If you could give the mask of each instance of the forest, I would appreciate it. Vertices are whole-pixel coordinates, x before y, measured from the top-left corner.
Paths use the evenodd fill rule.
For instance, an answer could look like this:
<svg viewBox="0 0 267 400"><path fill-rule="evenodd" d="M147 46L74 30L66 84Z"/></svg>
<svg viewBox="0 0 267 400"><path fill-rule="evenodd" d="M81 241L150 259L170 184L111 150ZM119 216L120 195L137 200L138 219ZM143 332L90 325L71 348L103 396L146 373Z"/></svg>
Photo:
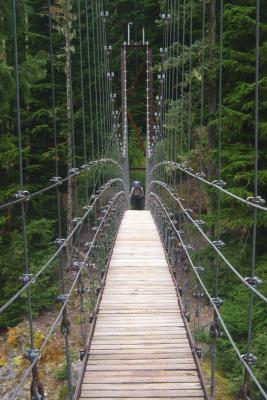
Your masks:
<svg viewBox="0 0 267 400"><path fill-rule="evenodd" d="M14 18L11 0L0 0L0 308L21 288L25 259L25 231L28 244L28 265L31 273L35 274L54 252L54 243L61 232L66 238L73 228L72 219L78 215L87 194L95 193L106 181L117 177L118 167L96 167L92 175L79 178L76 183L63 182L57 192L46 191L43 195L32 198L29 206L26 201L23 213L18 205L12 203L21 188L30 193L38 192L51 183L51 179L68 176L70 170L87 163L108 157L120 162L122 133L114 133L115 110L121 110L121 46L127 38L128 25L131 21L131 41L141 42L143 26L153 54L153 74L154 110L160 87L159 74L165 74L169 80L163 93L165 112L153 156L155 161L170 160L189 165L194 169L203 171L210 181L221 179L227 183L227 190L244 199L253 196L255 181L255 85L256 0L224 0L222 21L220 17L221 1L215 0L22 0L16 1L17 57L14 41ZM223 253L243 276L250 276L253 253L253 212L244 204L239 205L223 194L220 199L220 220L218 224L218 201L216 193L211 187L198 187L170 169L159 173L157 178L175 184L175 190L184 197L189 196L189 207L196 211L198 202L202 200L202 218L210 235L215 236L218 229L225 245ZM130 180L141 179L145 185L146 151L146 81L144 52L130 50L128 56L128 141ZM267 198L267 1L260 2L258 94L259 98L257 191L263 200ZM225 321L242 354L247 352L249 297L246 288L222 266L219 271L219 297L225 299L221 311ZM255 298L253 308L251 353L258 355L252 370L267 391L267 312L265 303ZM240 399L240 383L244 372L226 337L222 335L218 340L217 368L226 388L225 397L217 394L217 399ZM45 271L31 291L33 318L44 318L56 308L55 299L59 292L59 267L56 260L53 268ZM256 275L261 282L258 290L267 297L267 213L258 211L256 230ZM27 318L26 292L0 316L1 345L9 333ZM199 253L203 264L210 266L204 277L206 285L212 290L214 286L214 253L201 242ZM18 140L18 92L16 77L16 61L19 65L21 141ZM210 340L206 324L210 321L204 321L197 340L208 348ZM171 12L171 28L166 27L160 15ZM0 371L7 363L5 352L0 349ZM256 400L264 398L255 390L252 398ZM176 87L171 87L172 79L177 74ZM167 53L163 62L161 53L166 47ZM65 392L61 391L59 399L67 399ZM60 224L58 213L58 201L61 208ZM9 202L9 206L1 210L1 205ZM23 230L25 214L27 225ZM191 195L187 191L190 184Z"/></svg>

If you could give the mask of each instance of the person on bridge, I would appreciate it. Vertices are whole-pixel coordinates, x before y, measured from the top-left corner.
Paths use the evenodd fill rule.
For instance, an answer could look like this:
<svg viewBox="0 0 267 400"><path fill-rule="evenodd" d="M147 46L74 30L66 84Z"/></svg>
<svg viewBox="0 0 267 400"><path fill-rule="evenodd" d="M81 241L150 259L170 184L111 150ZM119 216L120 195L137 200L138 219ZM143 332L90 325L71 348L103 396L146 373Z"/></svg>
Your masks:
<svg viewBox="0 0 267 400"><path fill-rule="evenodd" d="M133 209L137 210L141 210L142 208L142 200L144 196L144 190L141 182L136 180L134 181L133 182L132 187L130 195L130 199L131 203Z"/></svg>

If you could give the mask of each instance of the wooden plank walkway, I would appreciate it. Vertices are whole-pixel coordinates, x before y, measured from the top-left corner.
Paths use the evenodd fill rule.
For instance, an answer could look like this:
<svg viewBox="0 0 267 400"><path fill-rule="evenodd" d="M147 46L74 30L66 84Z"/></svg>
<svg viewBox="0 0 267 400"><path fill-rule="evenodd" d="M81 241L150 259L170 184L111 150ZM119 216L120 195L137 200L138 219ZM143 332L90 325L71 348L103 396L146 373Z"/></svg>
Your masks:
<svg viewBox="0 0 267 400"><path fill-rule="evenodd" d="M150 212L146 211L126 211L119 230L110 264L104 291L97 320L81 391L80 399L148 399L176 399L196 400L205 399L179 308L175 289L157 230Z"/></svg>

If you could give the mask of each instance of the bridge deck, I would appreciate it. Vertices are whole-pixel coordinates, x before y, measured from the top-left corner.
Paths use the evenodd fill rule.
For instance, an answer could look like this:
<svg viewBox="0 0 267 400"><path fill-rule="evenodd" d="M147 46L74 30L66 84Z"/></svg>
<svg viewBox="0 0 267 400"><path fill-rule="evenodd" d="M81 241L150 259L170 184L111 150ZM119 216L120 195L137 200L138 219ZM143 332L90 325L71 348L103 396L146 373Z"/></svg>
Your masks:
<svg viewBox="0 0 267 400"><path fill-rule="evenodd" d="M127 211L120 227L112 256L92 342L88 361L81 390L81 399L134 399L160 398L165 400L176 398L190 400L204 400L204 396L180 311L174 286L159 236L150 212L144 211Z"/></svg>

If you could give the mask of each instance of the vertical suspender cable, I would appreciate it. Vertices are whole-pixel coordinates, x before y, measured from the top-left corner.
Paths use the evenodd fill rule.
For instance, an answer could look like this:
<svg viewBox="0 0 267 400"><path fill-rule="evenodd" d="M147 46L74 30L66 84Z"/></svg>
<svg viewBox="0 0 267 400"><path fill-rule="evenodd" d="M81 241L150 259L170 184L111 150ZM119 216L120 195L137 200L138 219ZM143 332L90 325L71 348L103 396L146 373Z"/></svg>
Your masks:
<svg viewBox="0 0 267 400"><path fill-rule="evenodd" d="M178 101L179 81L179 63L178 61L179 59L180 34L180 0L178 0L177 7L177 47L176 56L177 60L176 77L175 88L176 86L175 93L175 98L176 102ZM174 161L176 161L176 156L177 152L176 147L177 146L176 137L178 132L176 128L175 127L174 142Z"/></svg>
<svg viewBox="0 0 267 400"><path fill-rule="evenodd" d="M180 157L181 157L183 149L183 143L184 123L184 94L185 66L185 40L186 20L186 13L185 0L183 2L183 20L182 41L182 72L181 93L181 122L180 143Z"/></svg>
<svg viewBox="0 0 267 400"><path fill-rule="evenodd" d="M259 66L260 48L260 0L256 0L256 44L255 55L256 59L255 64L255 122L254 145L254 198L257 198L258 194L258 168L259 150L258 152L259 144L259 72L260 64ZM253 334L252 330L253 328L253 315L254 293L250 291L249 299L248 322L247 356L247 360L251 354L252 350L252 346ZM254 278L256 271L256 256L257 234L257 209L254 207L253 216L252 246L251 269L251 277ZM250 378L247 370L245 370L244 379L244 387L245 395L248 396L249 394L249 384Z"/></svg>
<svg viewBox="0 0 267 400"><path fill-rule="evenodd" d="M201 0L203 1L202 6L202 50L201 71L201 92L200 96L201 100L200 113L200 130L199 134L200 138L199 142L200 148L200 171L203 172L203 141L202 137L203 133L204 117L204 94L205 72L205 36L206 14L206 5L205 0Z"/></svg>
<svg viewBox="0 0 267 400"><path fill-rule="evenodd" d="M223 17L224 5L223 0L220 0L220 31L219 46L220 50L219 65L219 110L218 133L218 178L221 179L221 151L222 129L222 90L223 68ZM214 335L212 338L211 351L211 384L210 388L211 392L211 398L214 399L215 393L215 375L217 351L216 347L216 342L217 336ZM219 189L217 192L217 206L216 227L216 231L217 241L219 241L220 237L221 200L221 192ZM218 290L219 268L220 260L218 255L216 256L215 275L215 298L218 298ZM218 318L216 313L214 310L214 324L216 325L218 322Z"/></svg>
<svg viewBox="0 0 267 400"><path fill-rule="evenodd" d="M20 190L22 193L24 189L23 172L22 144L21 120L20 105L20 90L19 69L18 56L17 33L17 21L16 4L16 0L13 0L13 23L14 45L15 67L16 94L16 101L17 123L18 144L19 150L19 170ZM29 274L29 267L28 248L26 228L26 215L24 202L22 200L21 205L22 222L23 234L24 254L25 272L25 279ZM33 327L32 316L32 311L30 289L27 289L28 316L29 321L30 341L31 345L31 349L34 349Z"/></svg>
<svg viewBox="0 0 267 400"><path fill-rule="evenodd" d="M94 75L93 79L94 81L94 87L95 107L95 111L96 131L96 138L97 156L98 160L100 157L100 153L99 136L100 132L98 115L99 115L98 99L97 76L98 72L99 74L96 58L96 50L95 29L95 24L94 19L95 21L94 9L93 2L92 0L91 7L91 17L92 33L93 51L93 55Z"/></svg>
<svg viewBox="0 0 267 400"><path fill-rule="evenodd" d="M91 157L94 161L95 156L94 141L94 132L93 121L92 100L92 87L91 66L91 59L90 48L89 27L89 23L88 4L88 0L86 0L85 3L85 7L86 27L86 34L87 54L87 58L88 78L89 100L89 111L90 125L91 145Z"/></svg>

